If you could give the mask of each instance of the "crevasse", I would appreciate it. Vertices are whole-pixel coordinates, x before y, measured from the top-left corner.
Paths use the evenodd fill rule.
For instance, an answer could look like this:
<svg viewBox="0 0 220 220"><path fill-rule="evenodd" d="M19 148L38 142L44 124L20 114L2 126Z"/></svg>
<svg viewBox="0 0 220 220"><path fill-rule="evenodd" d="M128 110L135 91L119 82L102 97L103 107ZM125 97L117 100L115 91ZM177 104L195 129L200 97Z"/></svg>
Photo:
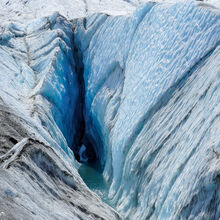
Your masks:
<svg viewBox="0 0 220 220"><path fill-rule="evenodd" d="M99 197L88 189L77 171L79 164L75 159L74 154L78 130L81 120L81 114L78 101L81 96L81 88L79 74L75 58L73 24L57 12L50 16L24 23L20 22L14 22L4 27L0 36L0 140L0 171L0 218L21 219L110 219L121 219L118 213L102 202Z"/></svg>
<svg viewBox="0 0 220 220"><path fill-rule="evenodd" d="M220 41L220 21L219 12L192 2L171 4L165 3L147 3L136 10L132 15L122 16L109 16L105 14L95 14L91 16L70 21L56 13L49 17L34 20L28 24L12 23L5 30L0 39L0 55L6 59L0 60L0 71L1 99L9 106L13 106L14 110L32 124L33 133L41 140L51 145L56 151L76 168L80 170L78 161L85 151L87 157L103 174L105 179L110 185L108 198L123 217L129 219L220 219L219 174L219 137L220 93L219 89ZM9 74L5 80L5 72Z"/></svg>

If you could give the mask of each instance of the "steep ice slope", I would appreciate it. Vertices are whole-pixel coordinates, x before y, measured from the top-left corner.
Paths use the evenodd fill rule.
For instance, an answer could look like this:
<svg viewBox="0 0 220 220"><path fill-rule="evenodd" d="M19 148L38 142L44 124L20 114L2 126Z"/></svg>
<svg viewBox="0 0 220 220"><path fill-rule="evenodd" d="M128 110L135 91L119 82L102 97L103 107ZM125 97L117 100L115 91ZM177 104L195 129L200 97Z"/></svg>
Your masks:
<svg viewBox="0 0 220 220"><path fill-rule="evenodd" d="M130 206L138 208L133 212L134 216L139 218L176 219L180 218L187 219L203 218L210 219L219 219L220 214L219 203L220 202L219 191L219 140L220 131L219 126L220 101L219 92L219 77L220 49L219 46L208 61L204 63L202 67L193 69L189 74L194 74L187 79L183 79L177 86L178 91L176 91L165 107L163 102L161 107L145 124L129 150L126 157L122 180L119 191L117 196L121 197L118 203L118 209L126 215L130 212L126 208ZM181 88L185 80L186 84ZM170 96L166 92L165 96Z"/></svg>
<svg viewBox="0 0 220 220"><path fill-rule="evenodd" d="M7 105L12 106L20 115L24 115L35 123L37 128L41 127L40 135L45 136L47 141L52 143L55 139L57 144L61 146L70 156L71 154L67 143L71 146L76 128L75 117L77 106L76 102L79 90L75 70L75 65L72 52L73 44L72 40L73 36L72 27L71 23L55 12L52 16L35 20L27 24L13 23L6 27L1 37L0 46L0 52L2 59L0 60L1 94L2 99Z"/></svg>
<svg viewBox="0 0 220 220"><path fill-rule="evenodd" d="M106 15L92 16L82 22L79 21L76 30L76 38L83 52L85 88L86 87L85 106L86 133L95 148L104 170L104 174L111 184L109 196L113 199L119 211L126 217L133 219L172 219L181 218L185 219L204 218L218 219L220 215L219 204L218 156L219 134L219 64L220 21L219 11L212 11L193 3L160 4L148 3L140 8L131 16L106 17Z"/></svg>
<svg viewBox="0 0 220 220"><path fill-rule="evenodd" d="M80 87L73 53L74 49L72 24L57 13L53 15L25 23L15 22L8 25L0 36L0 131L0 212L10 219L120 219L118 214L100 200L97 195L91 192L83 182L77 171L78 164L70 148L74 147L74 142L80 123L79 95Z"/></svg>
<svg viewBox="0 0 220 220"><path fill-rule="evenodd" d="M92 15L84 25L79 20L75 32L76 44L78 44L84 55L84 78L86 91L85 104L85 108L89 110L92 105L91 111L92 113L90 121L89 111L85 111L86 128L87 130L86 135L96 148L97 155L103 167L106 159L105 157L107 149L103 148L104 139L98 142L100 138L105 138L98 134L104 133L108 134L108 129L111 128L117 108L120 103L120 94L122 93L124 78L125 61L127 58L131 41L138 25L146 14L152 7L154 3L150 3L138 10L134 16L107 17L106 15ZM104 117L107 112L108 119L108 126L105 122ZM109 101L112 101L112 107L107 105ZM97 122L99 123L100 127L92 125ZM86 29L84 34L83 29L85 25ZM107 159L111 158L108 154ZM107 137L105 141L109 141ZM113 100L110 99L114 96Z"/></svg>

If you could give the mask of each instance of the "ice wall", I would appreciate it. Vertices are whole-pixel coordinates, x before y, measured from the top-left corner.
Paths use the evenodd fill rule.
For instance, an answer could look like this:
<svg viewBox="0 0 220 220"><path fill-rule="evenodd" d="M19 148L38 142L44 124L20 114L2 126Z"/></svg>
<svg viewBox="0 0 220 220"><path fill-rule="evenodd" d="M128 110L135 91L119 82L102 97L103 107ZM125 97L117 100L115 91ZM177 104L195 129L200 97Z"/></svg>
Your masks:
<svg viewBox="0 0 220 220"><path fill-rule="evenodd" d="M78 99L79 89L78 81L75 69L75 62L73 56L73 39L72 24L55 12L52 16L34 20L24 24L19 22L9 24L1 35L0 42L0 51L1 55L0 66L0 75L1 97L6 105L13 109L16 113L29 121L33 129L32 133L53 146L68 158L74 163L73 153L70 149L73 144L73 140L77 129L77 105L76 100Z"/></svg>
<svg viewBox="0 0 220 220"><path fill-rule="evenodd" d="M218 219L220 212L217 206L219 199L219 185L217 165L218 161L219 128L219 93L218 89L219 77L219 61L220 21L219 13L189 2L188 3L164 4L147 3L130 16L107 17L104 15L95 15L87 18L76 27L75 34L83 53L85 87L86 91L85 108L86 132L96 144L96 150L101 159L105 177L111 184L109 196L115 203L120 212L131 219L177 219L211 218Z"/></svg>

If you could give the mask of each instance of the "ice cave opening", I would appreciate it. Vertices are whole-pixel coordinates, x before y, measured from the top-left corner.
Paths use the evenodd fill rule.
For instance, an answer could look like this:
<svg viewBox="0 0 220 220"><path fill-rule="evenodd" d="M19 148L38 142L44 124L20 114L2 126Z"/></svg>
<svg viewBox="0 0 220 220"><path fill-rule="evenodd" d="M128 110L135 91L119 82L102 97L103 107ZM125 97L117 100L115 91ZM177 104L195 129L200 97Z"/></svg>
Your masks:
<svg viewBox="0 0 220 220"><path fill-rule="evenodd" d="M78 149L75 151L74 150L75 157L78 162L88 164L90 166L97 168L98 171L99 169L99 164L96 152L95 152L94 148L90 142L86 142L86 144L84 143L80 144L82 145L76 148Z"/></svg>

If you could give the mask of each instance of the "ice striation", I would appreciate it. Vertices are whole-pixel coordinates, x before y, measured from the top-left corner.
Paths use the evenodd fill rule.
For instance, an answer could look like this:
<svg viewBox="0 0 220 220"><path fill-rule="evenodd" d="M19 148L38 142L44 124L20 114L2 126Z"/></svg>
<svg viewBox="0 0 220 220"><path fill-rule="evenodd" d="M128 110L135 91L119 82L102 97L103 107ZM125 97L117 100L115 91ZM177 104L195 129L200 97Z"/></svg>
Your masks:
<svg viewBox="0 0 220 220"><path fill-rule="evenodd" d="M9 108L5 108L1 102L0 109L1 127L0 132L1 142L0 171L0 215L1 219L120 219L119 215L102 202L95 193L91 192L82 181L74 166L63 159L61 155L54 150L52 146L40 141L35 138L30 137L29 131L32 127L29 122L13 113Z"/></svg>
<svg viewBox="0 0 220 220"><path fill-rule="evenodd" d="M109 195L114 202L117 210L125 217L132 219L218 219L220 214L219 205L219 172L217 168L219 149L219 61L220 23L219 14L196 3L186 3L164 4L148 3L136 10L132 16L110 17L105 18L101 25L97 28L93 17L87 18L86 26L79 23L76 33L79 40L88 36L90 40L89 45L82 39L81 44L85 69L84 75L86 92L85 99L85 111L86 129L92 138L96 142L97 152L102 161L105 177L111 184ZM97 29L91 38L90 33L93 27Z"/></svg>
<svg viewBox="0 0 220 220"><path fill-rule="evenodd" d="M207 3L184 1L148 2L140 6L134 11L135 5L139 5L141 1L125 1L112 4L111 13L104 10L100 5L107 8L107 1L103 2L76 1L75 6L69 2L61 7L61 12L67 19L57 12L51 13L60 3L56 1L52 4L43 3L35 4L31 0L21 5L21 1L6 1L4 10L16 17L7 21L5 11L1 14L2 19L0 41L0 144L0 211L9 219L188 219L220 219L220 174L219 170L220 142L220 17L219 8ZM88 181L96 179L98 186L105 197L103 201L85 185L80 175L91 189L98 193L97 187ZM103 172L103 176L81 165L78 161L88 164ZM36 10L35 14L28 14L32 6ZM75 7L84 9L74 15ZM15 5L19 5L17 12L13 9ZM114 209L108 206L105 202L111 204ZM79 5L87 3L85 8ZM19 16L19 10L25 12ZM113 8L118 5L118 11Z"/></svg>

